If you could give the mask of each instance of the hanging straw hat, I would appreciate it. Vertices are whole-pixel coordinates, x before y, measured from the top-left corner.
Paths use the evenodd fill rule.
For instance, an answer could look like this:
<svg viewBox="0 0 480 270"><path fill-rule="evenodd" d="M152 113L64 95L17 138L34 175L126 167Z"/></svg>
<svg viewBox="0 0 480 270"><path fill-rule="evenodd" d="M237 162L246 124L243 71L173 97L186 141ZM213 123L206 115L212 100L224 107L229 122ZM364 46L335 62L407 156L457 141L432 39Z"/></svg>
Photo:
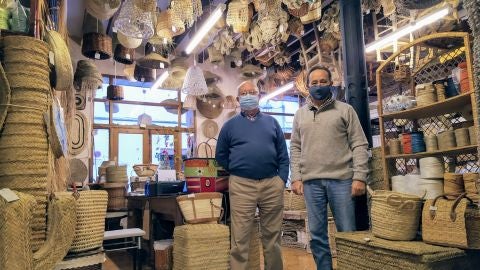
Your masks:
<svg viewBox="0 0 480 270"><path fill-rule="evenodd" d="M208 119L207 119L202 123L201 128L203 135L207 138L215 138L218 133L219 129L217 124L215 121Z"/></svg>
<svg viewBox="0 0 480 270"><path fill-rule="evenodd" d="M170 113L176 115L178 115L178 106L170 106L166 105L168 106L164 106L165 110ZM167 99L162 102L169 103L177 103L179 102L175 99ZM187 111L187 110L182 108L181 113L182 114L186 113Z"/></svg>
<svg viewBox="0 0 480 270"><path fill-rule="evenodd" d="M204 71L204 75L207 85L210 86L212 84L214 84L221 81L221 77L216 74L209 71Z"/></svg>
<svg viewBox="0 0 480 270"><path fill-rule="evenodd" d="M86 57L92 59L103 60L111 58L112 54L112 40L110 36L98 33L92 32L83 35L82 46L82 54Z"/></svg>
<svg viewBox="0 0 480 270"><path fill-rule="evenodd" d="M6 118L8 109L8 108L9 107L4 105L10 103L11 93L10 87L5 73L3 67L0 62L0 130L2 130L4 122Z"/></svg>
<svg viewBox="0 0 480 270"><path fill-rule="evenodd" d="M193 110L197 109L196 108L196 96L191 95L187 95L183 104L183 108Z"/></svg>
<svg viewBox="0 0 480 270"><path fill-rule="evenodd" d="M136 64L138 65L135 65L134 73L134 77L137 81L144 82L151 82L155 81L156 77L156 71L155 69L145 68Z"/></svg>
<svg viewBox="0 0 480 270"><path fill-rule="evenodd" d="M73 83L73 68L72 64L69 50L67 45L61 35L57 32L53 30L46 31L45 40L49 45L54 54L55 64L54 68L55 70L55 83L54 88L58 91L66 91L70 90Z"/></svg>
<svg viewBox="0 0 480 270"><path fill-rule="evenodd" d="M255 78L261 76L263 73L262 69L260 67L250 64L246 64L242 69L242 75L247 78Z"/></svg>
<svg viewBox="0 0 480 270"><path fill-rule="evenodd" d="M118 10L120 8L121 0L86 0L85 5L85 7L88 13L102 21L105 20L110 19Z"/></svg>
<svg viewBox="0 0 480 270"><path fill-rule="evenodd" d="M300 18L300 19L303 24L307 24L312 23L320 19L321 18L322 6L322 1L318 1L310 5L309 10L307 14L301 17Z"/></svg>
<svg viewBox="0 0 480 270"><path fill-rule="evenodd" d="M143 67L153 69L159 69L168 68L170 64L170 62L165 58L161 55L155 52L155 48L152 44L148 43L147 43L145 47L145 51L146 55L142 58L138 60L137 59L137 64Z"/></svg>
<svg viewBox="0 0 480 270"><path fill-rule="evenodd" d="M209 88L209 92L205 95L197 98L197 110L200 114L209 119L214 119L218 117L222 113L223 109L222 104L224 104L224 100L225 100L223 95L218 87L215 85Z"/></svg>
<svg viewBox="0 0 480 270"><path fill-rule="evenodd" d="M124 70L124 74L127 79L128 80L132 82L135 82L136 80L134 76L135 65L131 65L129 66L125 66Z"/></svg>
<svg viewBox="0 0 480 270"><path fill-rule="evenodd" d="M125 35L120 32L117 32L117 37L119 42L125 47L130 49L134 49L140 46L141 45L143 40L141 38L137 38L129 37Z"/></svg>
<svg viewBox="0 0 480 270"><path fill-rule="evenodd" d="M74 85L77 90L81 89L83 86L81 85L86 85L88 89L97 89L101 87L103 81L101 75L98 70L96 66L92 61L88 60L79 60L77 63L77 67L74 76Z"/></svg>

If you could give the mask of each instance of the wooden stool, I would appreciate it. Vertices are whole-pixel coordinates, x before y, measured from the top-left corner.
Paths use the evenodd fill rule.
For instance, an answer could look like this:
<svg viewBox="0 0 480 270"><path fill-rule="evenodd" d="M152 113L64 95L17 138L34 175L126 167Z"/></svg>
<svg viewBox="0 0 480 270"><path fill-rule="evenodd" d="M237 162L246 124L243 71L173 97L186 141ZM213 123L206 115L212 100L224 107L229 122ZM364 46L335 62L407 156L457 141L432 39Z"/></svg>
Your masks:
<svg viewBox="0 0 480 270"><path fill-rule="evenodd" d="M133 266L134 270L137 270L137 258L141 249L141 238L145 235L145 231L138 228L133 228L129 229L126 229L109 231L105 231L104 236L104 248L106 252L113 251L123 250L136 249L133 257L134 261L133 262ZM109 243L105 243L106 241L113 240L117 239L123 239L123 242ZM138 260L138 269L142 269L142 265L141 260Z"/></svg>

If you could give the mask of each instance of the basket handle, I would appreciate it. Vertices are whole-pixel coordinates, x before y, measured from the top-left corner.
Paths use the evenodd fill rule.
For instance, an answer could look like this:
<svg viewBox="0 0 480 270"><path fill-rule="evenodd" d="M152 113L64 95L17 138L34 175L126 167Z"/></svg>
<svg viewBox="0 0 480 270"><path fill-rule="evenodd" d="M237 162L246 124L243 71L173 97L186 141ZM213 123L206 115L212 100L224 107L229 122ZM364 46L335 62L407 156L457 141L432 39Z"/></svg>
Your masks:
<svg viewBox="0 0 480 270"><path fill-rule="evenodd" d="M207 158L211 158L213 156L213 152L212 147L208 144L208 140L207 142L203 142L199 144L198 143L197 150L197 155L198 155L200 147L200 146L205 145L206 153ZM209 150L210 152L207 151Z"/></svg>
<svg viewBox="0 0 480 270"><path fill-rule="evenodd" d="M473 201L465 195L467 195L467 193L465 192L461 194L460 194L456 200L455 201L451 208L450 214L450 218L453 223L455 221L457 216L456 212L456 208L462 199L466 198L472 205L473 203Z"/></svg>
<svg viewBox="0 0 480 270"><path fill-rule="evenodd" d="M437 201L441 198L447 200L452 200L454 199L449 199L448 196L453 196L457 197L455 200L454 204L452 206L450 213L450 217L452 221L455 221L456 217L455 209L462 198L467 198L472 204L473 202L470 198L466 197L466 193L460 193L462 194L455 193L451 194L443 194L438 196L433 200L432 205L431 205L429 210L430 214L430 218L433 219L435 218L436 214L437 207L436 206Z"/></svg>
<svg viewBox="0 0 480 270"><path fill-rule="evenodd" d="M408 200L404 201L400 206L399 209L405 210L409 210L414 211L417 209L417 205L414 201L410 200Z"/></svg>
<svg viewBox="0 0 480 270"><path fill-rule="evenodd" d="M401 207L404 202L403 198L400 196L396 194L389 194L386 199L387 204L391 206L397 207Z"/></svg>
<svg viewBox="0 0 480 270"><path fill-rule="evenodd" d="M222 207L218 206L213 203L213 199L210 199L211 211L212 217L214 217L214 208L219 209L220 209L220 211L219 222L223 217L224 213L224 209Z"/></svg>

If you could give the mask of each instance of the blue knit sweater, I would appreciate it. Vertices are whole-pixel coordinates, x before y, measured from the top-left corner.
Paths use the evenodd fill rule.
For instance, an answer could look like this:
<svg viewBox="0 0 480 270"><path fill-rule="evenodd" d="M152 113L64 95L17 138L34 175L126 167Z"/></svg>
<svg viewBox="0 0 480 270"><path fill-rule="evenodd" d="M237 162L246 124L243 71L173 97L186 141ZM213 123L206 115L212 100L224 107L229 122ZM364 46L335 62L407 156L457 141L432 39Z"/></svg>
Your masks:
<svg viewBox="0 0 480 270"><path fill-rule="evenodd" d="M289 172L289 159L286 144L282 130L276 119L269 115L260 112L256 117L255 121L251 121L241 114L237 115L225 123L220 132L216 149L216 158L219 164L233 175L251 179L260 179L273 177L278 175L285 181L287 181Z"/></svg>

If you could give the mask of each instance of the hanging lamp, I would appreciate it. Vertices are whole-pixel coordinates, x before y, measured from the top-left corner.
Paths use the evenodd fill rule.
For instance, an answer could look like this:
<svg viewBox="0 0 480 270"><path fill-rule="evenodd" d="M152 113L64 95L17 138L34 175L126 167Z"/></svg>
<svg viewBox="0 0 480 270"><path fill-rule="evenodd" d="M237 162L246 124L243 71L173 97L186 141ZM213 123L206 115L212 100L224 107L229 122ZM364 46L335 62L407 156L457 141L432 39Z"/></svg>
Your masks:
<svg viewBox="0 0 480 270"><path fill-rule="evenodd" d="M114 24L115 28L120 32L127 36L140 39L147 39L153 36L154 32L154 28L152 18L152 12L145 12L136 6L135 5L133 0L126 0L121 8L118 16Z"/></svg>
<svg viewBox="0 0 480 270"><path fill-rule="evenodd" d="M183 83L182 90L183 93L191 95L198 96L204 95L208 93L208 89L205 78L201 69L201 68L196 65L194 65L188 69Z"/></svg>

